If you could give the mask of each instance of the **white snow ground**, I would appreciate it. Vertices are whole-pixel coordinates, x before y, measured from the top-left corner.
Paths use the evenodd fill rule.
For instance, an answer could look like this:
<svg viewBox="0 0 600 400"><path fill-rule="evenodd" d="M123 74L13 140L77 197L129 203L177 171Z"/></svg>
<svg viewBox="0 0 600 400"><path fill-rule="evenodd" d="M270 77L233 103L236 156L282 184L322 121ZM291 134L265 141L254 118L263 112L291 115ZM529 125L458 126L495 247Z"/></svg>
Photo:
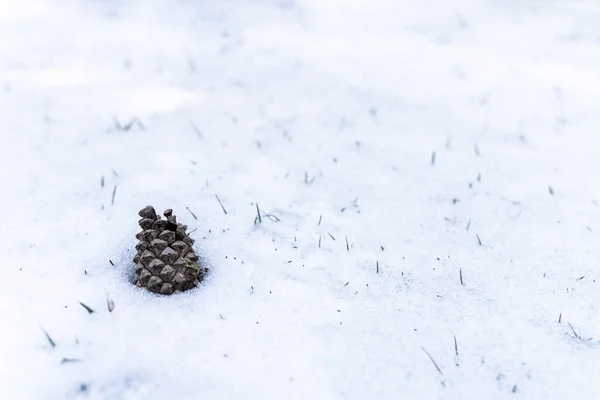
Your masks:
<svg viewBox="0 0 600 400"><path fill-rule="evenodd" d="M300 0L296 1L2 0L0 8L0 182L2 189L0 312L0 399L11 399L597 399L600 392L599 244L600 202L600 4L592 1ZM138 210L149 203L161 211L170 206L191 229L211 274L199 289L172 297L158 297L136 289L130 282ZM254 224L256 205L281 219ZM117 130L135 116L146 129ZM115 300L115 311L106 310L106 291ZM228 212L224 215L214 195L218 194ZM79 300L96 310L88 315ZM57 343L52 349L42 329Z"/></svg>

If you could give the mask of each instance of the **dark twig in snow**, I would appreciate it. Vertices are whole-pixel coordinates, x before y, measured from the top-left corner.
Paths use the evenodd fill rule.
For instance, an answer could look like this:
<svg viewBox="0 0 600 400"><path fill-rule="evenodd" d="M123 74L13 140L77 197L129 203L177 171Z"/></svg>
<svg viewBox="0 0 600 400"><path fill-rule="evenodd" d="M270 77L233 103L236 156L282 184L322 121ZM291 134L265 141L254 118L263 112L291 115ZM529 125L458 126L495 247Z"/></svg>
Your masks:
<svg viewBox="0 0 600 400"><path fill-rule="evenodd" d="M376 273L379 274L379 264L377 260L376 263Z"/></svg>
<svg viewBox="0 0 600 400"><path fill-rule="evenodd" d="M115 306L115 304L108 292L106 292L106 298L108 311L111 312L114 310Z"/></svg>
<svg viewBox="0 0 600 400"><path fill-rule="evenodd" d="M311 184L315 181L316 177L317 176L313 176L309 181L308 174L308 173L306 170L305 173L304 181L307 186Z"/></svg>
<svg viewBox="0 0 600 400"><path fill-rule="evenodd" d="M273 222L280 222L280 219L276 216L272 214L264 213L263 212L263 217L267 217L268 218Z"/></svg>
<svg viewBox="0 0 600 400"><path fill-rule="evenodd" d="M476 232L476 236L479 246L483 246L482 243L482 242L478 234Z"/></svg>
<svg viewBox="0 0 600 400"><path fill-rule="evenodd" d="M459 355L457 341L456 337L454 334L454 339L455 355L457 356Z"/></svg>
<svg viewBox="0 0 600 400"><path fill-rule="evenodd" d="M443 373L440 368L436 362L427 350L423 347L421 347L421 348L429 358L438 372L441 374L439 375L443 375Z"/></svg>
<svg viewBox="0 0 600 400"><path fill-rule="evenodd" d="M459 269L460 284L463 285L464 285L463 279L462 268Z"/></svg>
<svg viewBox="0 0 600 400"><path fill-rule="evenodd" d="M48 342L52 348L56 347L56 344L47 331L42 327L42 329Z"/></svg>
<svg viewBox="0 0 600 400"><path fill-rule="evenodd" d="M260 212L259 206L258 203L256 203L257 217L255 217L255 225L258 220L258 223L262 223L262 218Z"/></svg>
<svg viewBox="0 0 600 400"><path fill-rule="evenodd" d="M562 313L560 313L559 316L558 322L560 325L562 318Z"/></svg>
<svg viewBox="0 0 600 400"><path fill-rule="evenodd" d="M225 215L227 215L227 212L218 195L216 193L215 196L219 203Z"/></svg>
<svg viewBox="0 0 600 400"><path fill-rule="evenodd" d="M272 214L265 213L261 213L258 203L256 203L257 215L254 221L255 225L257 223L261 224L262 222L262 217L266 217L273 222L280 222L280 219L276 216Z"/></svg>
<svg viewBox="0 0 600 400"><path fill-rule="evenodd" d="M72 358L63 358L60 363L60 364L73 363L79 362L81 361L80 359Z"/></svg>
<svg viewBox="0 0 600 400"><path fill-rule="evenodd" d="M320 215L318 223L318 225L319 227L322 221L322 215Z"/></svg>
<svg viewBox="0 0 600 400"><path fill-rule="evenodd" d="M580 338L578 334L576 332L571 324L572 323L568 323L568 324L572 331L575 337L576 338Z"/></svg>
<svg viewBox="0 0 600 400"><path fill-rule="evenodd" d="M115 116L114 119L114 124L117 131L122 131L126 132L132 129L134 125L138 124L138 126L141 130L145 130L145 127L138 118L132 118L129 122L124 125L121 124Z"/></svg>
<svg viewBox="0 0 600 400"><path fill-rule="evenodd" d="M466 227L466 231L470 231L469 230L471 224L471 220L470 218Z"/></svg>
<svg viewBox="0 0 600 400"><path fill-rule="evenodd" d="M87 311L88 311L89 315L90 314L94 313L94 310L85 304L81 302L78 303Z"/></svg>
<svg viewBox="0 0 600 400"><path fill-rule="evenodd" d="M319 237L318 246L320 249L321 245L321 241L322 237L320 235Z"/></svg>
<svg viewBox="0 0 600 400"><path fill-rule="evenodd" d="M104 176L101 177L101 183L100 181L101 185L101 188L104 188L105 182Z"/></svg>
<svg viewBox="0 0 600 400"><path fill-rule="evenodd" d="M330 233L327 234L335 241L336 240L334 236Z"/></svg>
<svg viewBox="0 0 600 400"><path fill-rule="evenodd" d="M200 130L197 126L193 121L190 121L190 124L194 132L195 132L199 139L203 139L203 135Z"/></svg>
<svg viewBox="0 0 600 400"><path fill-rule="evenodd" d="M197 217L192 210L189 209L189 207L186 207L186 209L192 216L195 220L199 219Z"/></svg>
<svg viewBox="0 0 600 400"><path fill-rule="evenodd" d="M347 236L345 238L347 251L349 252L349 245L348 241Z"/></svg>
<svg viewBox="0 0 600 400"><path fill-rule="evenodd" d="M476 156L479 157L481 154L477 143L474 143L473 148L474 146L474 151Z"/></svg>
<svg viewBox="0 0 600 400"><path fill-rule="evenodd" d="M434 166L436 161L436 153L437 152L433 151L431 157L431 166Z"/></svg>
<svg viewBox="0 0 600 400"><path fill-rule="evenodd" d="M115 185L112 193L111 204L112 205L114 205L117 188L117 185Z"/></svg>
<svg viewBox="0 0 600 400"><path fill-rule="evenodd" d="M115 265L112 260L109 259L109 261L111 265L111 266L115 266Z"/></svg>
<svg viewBox="0 0 600 400"><path fill-rule="evenodd" d="M554 195L554 191L552 187L553 186L548 185L548 190L551 195Z"/></svg>
<svg viewBox="0 0 600 400"><path fill-rule="evenodd" d="M345 286L347 286L350 282L351 281L347 281L344 285Z"/></svg>

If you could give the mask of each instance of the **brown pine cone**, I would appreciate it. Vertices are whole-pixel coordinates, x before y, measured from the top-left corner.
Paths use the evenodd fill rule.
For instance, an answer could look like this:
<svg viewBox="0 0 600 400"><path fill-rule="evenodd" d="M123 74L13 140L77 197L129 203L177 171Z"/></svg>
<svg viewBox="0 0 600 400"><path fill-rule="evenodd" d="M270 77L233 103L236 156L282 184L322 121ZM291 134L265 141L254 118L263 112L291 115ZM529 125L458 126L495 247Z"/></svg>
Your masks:
<svg viewBox="0 0 600 400"><path fill-rule="evenodd" d="M193 249L194 240L186 232L187 226L177 222L171 208L164 212L165 220L158 216L152 206L147 206L139 212L140 219L139 224L142 229L135 237L140 241L136 246L137 253L134 259L136 275L135 284L139 287L143 287L153 292L167 295L191 289L197 286L204 276L206 269L200 267L198 258Z"/></svg>

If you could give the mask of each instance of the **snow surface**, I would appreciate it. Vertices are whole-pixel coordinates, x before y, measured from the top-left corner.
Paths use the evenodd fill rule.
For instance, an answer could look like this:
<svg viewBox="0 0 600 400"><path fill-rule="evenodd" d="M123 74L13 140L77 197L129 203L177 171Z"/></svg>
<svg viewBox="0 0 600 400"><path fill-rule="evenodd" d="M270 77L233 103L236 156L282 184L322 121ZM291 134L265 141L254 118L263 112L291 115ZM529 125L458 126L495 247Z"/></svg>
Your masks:
<svg viewBox="0 0 600 400"><path fill-rule="evenodd" d="M205 1L129 0L2 0L0 9L0 184L2 188L0 399L597 399L600 388L599 248L600 202L600 4L592 1L392 0ZM188 224L210 274L200 288L181 295L158 298L130 284L138 210L147 205L174 209L180 221ZM116 304L112 314L106 309L107 293ZM255 225L257 202L262 211L265 216ZM79 301L96 310L89 315Z"/></svg>

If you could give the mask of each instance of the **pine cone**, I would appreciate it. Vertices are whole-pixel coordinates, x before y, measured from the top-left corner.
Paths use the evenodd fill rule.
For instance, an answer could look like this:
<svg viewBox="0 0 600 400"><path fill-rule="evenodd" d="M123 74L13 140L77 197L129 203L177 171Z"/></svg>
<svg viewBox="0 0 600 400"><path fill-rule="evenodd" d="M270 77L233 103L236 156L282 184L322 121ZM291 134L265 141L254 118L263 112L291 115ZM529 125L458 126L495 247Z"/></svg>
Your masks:
<svg viewBox="0 0 600 400"><path fill-rule="evenodd" d="M164 212L165 220L158 216L152 206L148 206L138 212L141 218L138 223L142 229L135 237L140 241L136 246L137 253L133 260L136 265L136 279L135 284L139 287L143 287L153 292L167 295L191 289L197 286L207 270L199 266L198 258L193 249L194 240L189 237L186 231L187 226L178 223L170 208Z"/></svg>

